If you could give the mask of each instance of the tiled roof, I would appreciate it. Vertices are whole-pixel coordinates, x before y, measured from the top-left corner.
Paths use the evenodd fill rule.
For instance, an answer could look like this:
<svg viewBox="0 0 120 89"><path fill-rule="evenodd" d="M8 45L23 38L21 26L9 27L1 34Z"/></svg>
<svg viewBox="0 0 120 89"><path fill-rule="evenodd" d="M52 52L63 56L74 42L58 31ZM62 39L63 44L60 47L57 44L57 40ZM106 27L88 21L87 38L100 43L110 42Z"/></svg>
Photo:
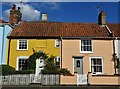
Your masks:
<svg viewBox="0 0 120 89"><path fill-rule="evenodd" d="M96 23L73 23L57 22L50 22L36 21L36 22L34 21L32 22L20 22L19 25L14 28L9 37L15 38L22 37L20 38L24 37L28 38L31 37L29 38L40 37L102 37L100 38L106 37L110 37L110 35L106 29L104 28L106 27L102 27L100 26Z"/></svg>
<svg viewBox="0 0 120 89"><path fill-rule="evenodd" d="M117 24L110 23L108 24L107 24L110 29L113 33L115 37L120 37L120 24L115 23Z"/></svg>

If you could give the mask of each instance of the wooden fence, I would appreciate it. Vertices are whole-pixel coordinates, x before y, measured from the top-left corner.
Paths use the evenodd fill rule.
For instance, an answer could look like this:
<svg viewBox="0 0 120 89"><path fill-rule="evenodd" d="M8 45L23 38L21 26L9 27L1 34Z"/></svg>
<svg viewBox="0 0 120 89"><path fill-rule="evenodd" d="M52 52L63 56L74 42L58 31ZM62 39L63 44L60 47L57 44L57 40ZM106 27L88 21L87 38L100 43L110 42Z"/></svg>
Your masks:
<svg viewBox="0 0 120 89"><path fill-rule="evenodd" d="M35 76L35 74L24 74L20 75L12 75L2 76L1 86L2 85L30 85L32 83L37 83L43 85L59 85L60 83L59 79L60 81L59 75L41 75Z"/></svg>
<svg viewBox="0 0 120 89"><path fill-rule="evenodd" d="M42 75L41 81L42 79L41 84L44 85L59 85L60 83L60 75Z"/></svg>

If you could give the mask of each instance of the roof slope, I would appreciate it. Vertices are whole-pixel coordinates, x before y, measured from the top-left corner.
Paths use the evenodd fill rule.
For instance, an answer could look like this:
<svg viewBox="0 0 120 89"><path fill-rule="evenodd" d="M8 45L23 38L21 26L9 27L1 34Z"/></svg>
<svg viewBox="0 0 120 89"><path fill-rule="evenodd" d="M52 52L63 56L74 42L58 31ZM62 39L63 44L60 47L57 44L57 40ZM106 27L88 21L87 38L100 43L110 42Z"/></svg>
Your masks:
<svg viewBox="0 0 120 89"><path fill-rule="evenodd" d="M100 27L97 23L73 23L57 22L50 22L36 21L36 22L34 21L32 22L20 22L20 24L14 28L10 35L8 37L14 38L23 37L31 38L38 37L109 37L109 33L108 32L104 27Z"/></svg>
<svg viewBox="0 0 120 89"><path fill-rule="evenodd" d="M115 37L120 37L120 24L114 24L111 23L107 24L110 29L113 33Z"/></svg>

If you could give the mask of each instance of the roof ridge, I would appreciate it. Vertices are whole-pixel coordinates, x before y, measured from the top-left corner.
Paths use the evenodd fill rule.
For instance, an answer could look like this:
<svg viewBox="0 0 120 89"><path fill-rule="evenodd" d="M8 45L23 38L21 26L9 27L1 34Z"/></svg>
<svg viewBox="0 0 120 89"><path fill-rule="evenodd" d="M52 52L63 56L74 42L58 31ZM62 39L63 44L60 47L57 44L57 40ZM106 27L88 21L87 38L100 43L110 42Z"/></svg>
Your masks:
<svg viewBox="0 0 120 89"><path fill-rule="evenodd" d="M70 24L97 24L99 23L95 23L91 22L93 23L89 22L60 22L48 21L22 21L19 23L57 23Z"/></svg>

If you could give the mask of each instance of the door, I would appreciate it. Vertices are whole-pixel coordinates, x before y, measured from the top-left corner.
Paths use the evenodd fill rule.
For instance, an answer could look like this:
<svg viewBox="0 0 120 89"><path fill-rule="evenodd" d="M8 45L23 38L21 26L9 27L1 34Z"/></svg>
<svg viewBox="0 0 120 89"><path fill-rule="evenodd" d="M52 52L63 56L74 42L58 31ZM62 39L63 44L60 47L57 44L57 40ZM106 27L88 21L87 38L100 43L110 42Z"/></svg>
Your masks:
<svg viewBox="0 0 120 89"><path fill-rule="evenodd" d="M81 57L75 57L74 60L74 72L78 74L83 74L83 58Z"/></svg>

